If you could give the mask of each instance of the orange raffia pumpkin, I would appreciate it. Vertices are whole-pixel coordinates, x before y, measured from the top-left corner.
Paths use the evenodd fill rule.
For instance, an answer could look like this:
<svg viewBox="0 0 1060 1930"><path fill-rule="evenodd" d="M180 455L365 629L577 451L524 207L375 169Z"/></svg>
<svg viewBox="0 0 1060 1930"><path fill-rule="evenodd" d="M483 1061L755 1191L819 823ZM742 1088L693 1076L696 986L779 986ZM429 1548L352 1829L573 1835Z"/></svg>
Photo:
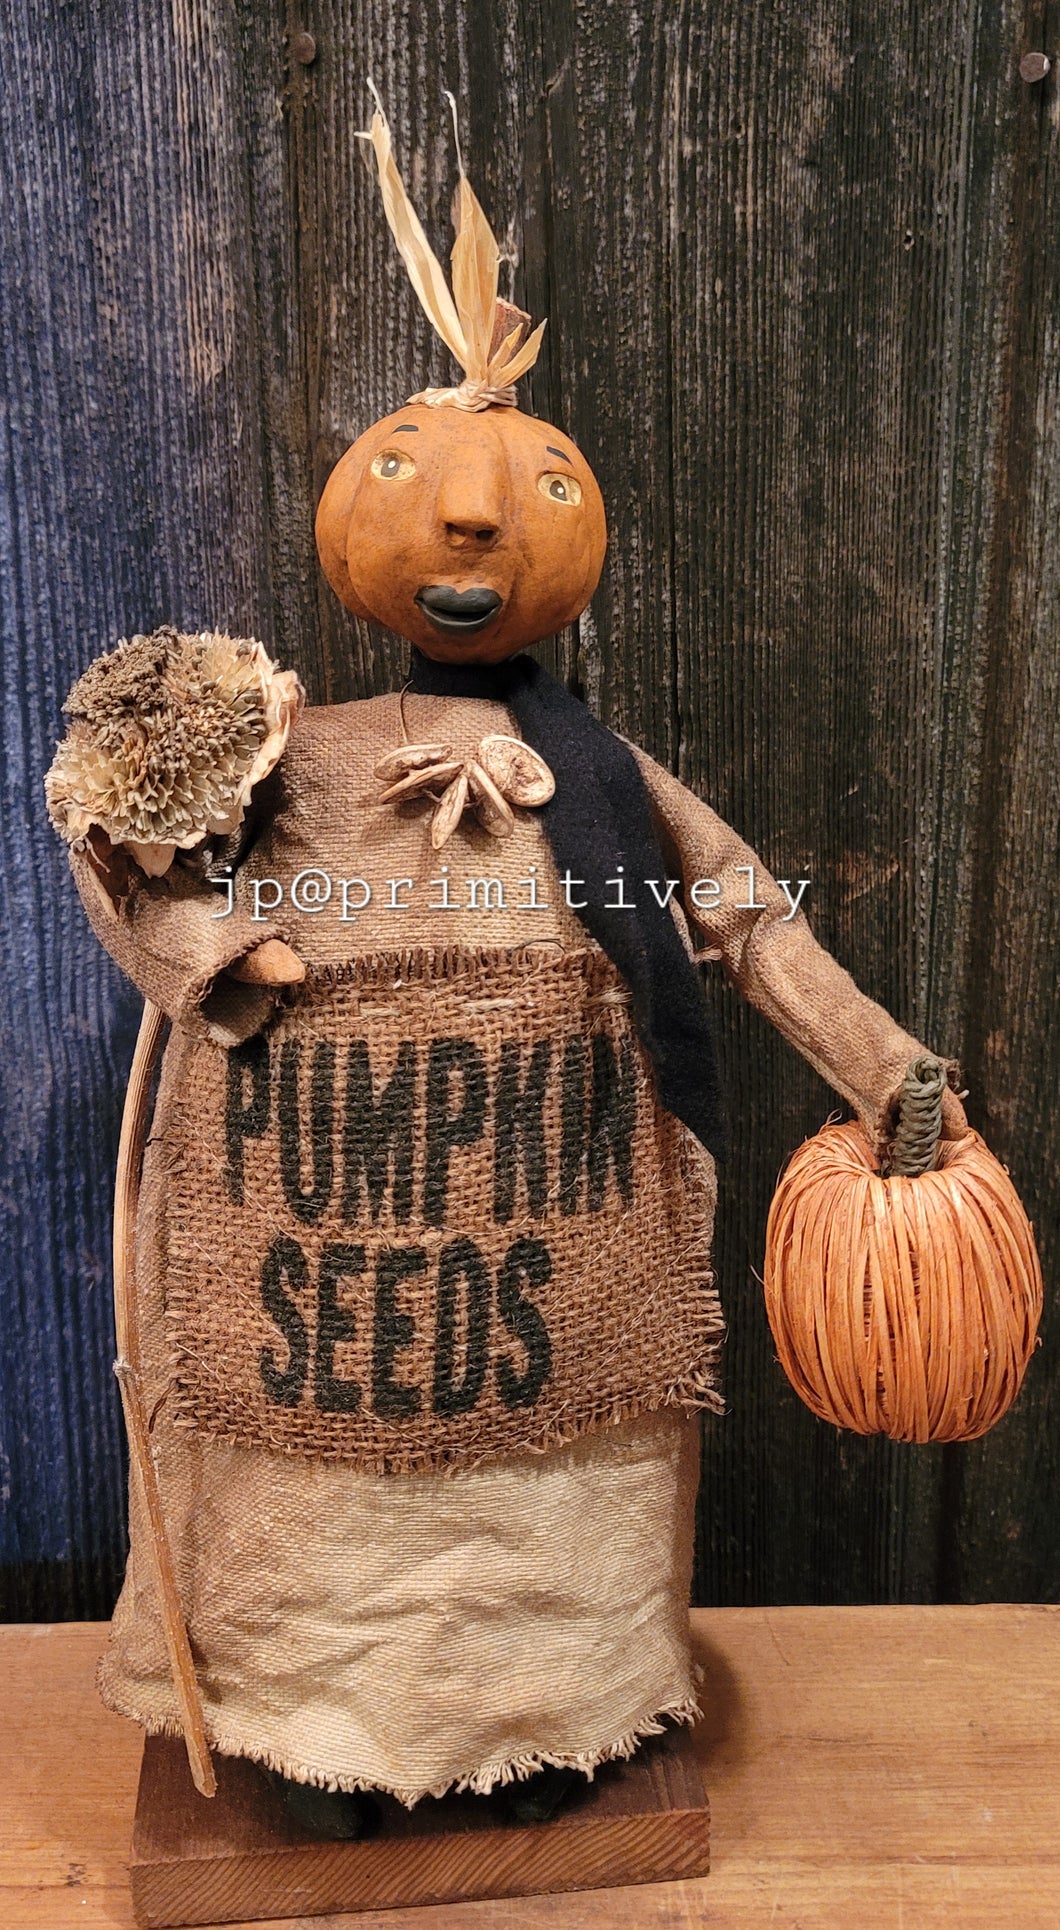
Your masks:
<svg viewBox="0 0 1060 1930"><path fill-rule="evenodd" d="M773 1198L766 1231L765 1305L781 1365L798 1394L818 1417L855 1432L914 1442L972 1441L985 1433L1007 1412L1018 1394L1036 1338L1042 1303L1042 1279L1030 1224L1007 1173L976 1132L941 1142L933 1132L919 1158L901 1159L901 1123L886 1176L859 1123L827 1126L796 1151Z"/></svg>

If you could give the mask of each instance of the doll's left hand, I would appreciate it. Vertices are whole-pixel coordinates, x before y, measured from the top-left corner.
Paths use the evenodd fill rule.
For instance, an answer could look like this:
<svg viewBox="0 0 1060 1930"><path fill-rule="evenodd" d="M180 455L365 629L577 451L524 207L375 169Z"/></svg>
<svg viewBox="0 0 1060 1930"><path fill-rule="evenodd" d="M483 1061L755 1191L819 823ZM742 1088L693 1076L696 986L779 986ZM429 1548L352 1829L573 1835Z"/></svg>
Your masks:
<svg viewBox="0 0 1060 1930"><path fill-rule="evenodd" d="M946 1088L942 1095L942 1116L941 1137L946 1140L960 1139L971 1130L960 1099L950 1088Z"/></svg>

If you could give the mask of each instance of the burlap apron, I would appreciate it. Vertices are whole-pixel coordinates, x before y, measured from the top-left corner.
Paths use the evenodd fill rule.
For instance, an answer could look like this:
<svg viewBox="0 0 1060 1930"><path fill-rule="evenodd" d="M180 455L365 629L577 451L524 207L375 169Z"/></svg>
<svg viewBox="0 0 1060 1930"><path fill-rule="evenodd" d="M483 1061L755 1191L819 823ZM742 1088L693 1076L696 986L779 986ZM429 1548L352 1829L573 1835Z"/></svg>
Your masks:
<svg viewBox="0 0 1060 1930"><path fill-rule="evenodd" d="M591 1428L671 1403L717 1406L712 1371L723 1328L708 1255L712 1204L709 1161L690 1133L661 1107L619 975L601 950L417 948L313 969L291 1005L259 1037L232 1051L204 1042L189 1065L170 1127L181 1150L166 1201L167 1313L178 1424L243 1444L347 1462L369 1472L406 1472L472 1465L489 1457L568 1443Z"/></svg>

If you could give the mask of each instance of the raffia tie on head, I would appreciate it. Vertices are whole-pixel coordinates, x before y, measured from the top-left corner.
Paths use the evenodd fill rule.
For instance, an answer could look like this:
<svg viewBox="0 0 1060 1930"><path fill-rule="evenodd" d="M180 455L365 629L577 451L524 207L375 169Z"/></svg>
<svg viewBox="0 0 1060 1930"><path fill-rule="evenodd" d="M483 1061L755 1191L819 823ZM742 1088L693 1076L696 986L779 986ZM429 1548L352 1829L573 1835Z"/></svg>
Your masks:
<svg viewBox="0 0 1060 1930"><path fill-rule="evenodd" d="M456 387L429 387L406 398L408 403L422 403L431 407L452 406L471 412L477 412L493 406L516 406L517 394L514 384L499 387L466 379Z"/></svg>
<svg viewBox="0 0 1060 1930"><path fill-rule="evenodd" d="M459 180L453 204L452 294L409 198L393 158L389 126L376 90L369 82L376 105L369 130L358 137L370 142L374 153L386 217L418 299L436 331L464 371L464 380L455 387L425 388L407 399L433 407L452 406L474 413L494 406L515 406L515 383L536 364L546 323L526 334L531 317L498 297L499 249L491 228L465 174L457 141Z"/></svg>

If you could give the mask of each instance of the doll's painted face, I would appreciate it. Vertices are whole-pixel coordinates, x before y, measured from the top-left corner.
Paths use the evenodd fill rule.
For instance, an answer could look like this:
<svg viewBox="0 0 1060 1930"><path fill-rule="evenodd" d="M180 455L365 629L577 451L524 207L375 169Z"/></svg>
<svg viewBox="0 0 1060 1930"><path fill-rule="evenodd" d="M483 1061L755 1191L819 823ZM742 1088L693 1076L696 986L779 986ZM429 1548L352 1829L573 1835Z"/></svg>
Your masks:
<svg viewBox="0 0 1060 1930"><path fill-rule="evenodd" d="M564 627L584 610L598 583L607 543L603 499L590 467L562 432L513 408L493 407L477 413L413 403L380 420L351 446L328 479L317 513L316 538L323 568L335 593L357 616L374 618L437 660L497 662Z"/></svg>

